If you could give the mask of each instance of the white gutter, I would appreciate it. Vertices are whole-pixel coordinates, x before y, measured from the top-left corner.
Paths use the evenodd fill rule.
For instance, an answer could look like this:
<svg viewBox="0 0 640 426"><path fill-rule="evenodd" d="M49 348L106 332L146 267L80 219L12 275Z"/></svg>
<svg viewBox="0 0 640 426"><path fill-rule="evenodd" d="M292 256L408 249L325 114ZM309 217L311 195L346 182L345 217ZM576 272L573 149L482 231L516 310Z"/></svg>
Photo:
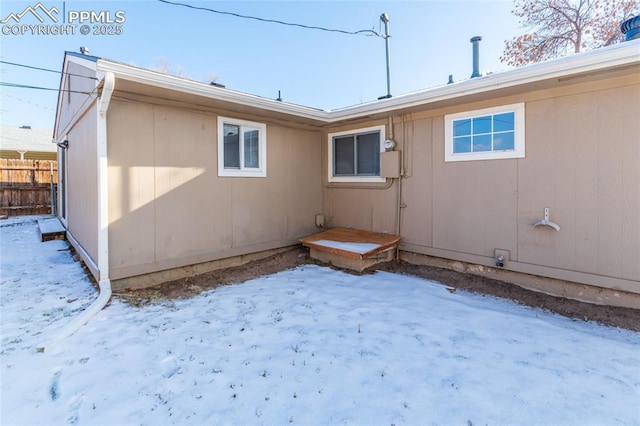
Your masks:
<svg viewBox="0 0 640 426"><path fill-rule="evenodd" d="M114 74L117 78L134 82L219 100L246 106L263 108L271 111L284 113L310 119L322 121L327 120L330 115L327 111L274 100L225 88L215 87L208 84L166 74L142 68L132 66L99 58L96 70Z"/></svg>
<svg viewBox="0 0 640 426"><path fill-rule="evenodd" d="M333 110L322 110L279 101L223 88L214 87L207 84L103 59L98 59L97 70L114 73L117 78L131 81L251 107L255 107L317 121L323 124L330 124L351 119L357 119L372 114L390 113L400 109L428 104L440 101L548 79L568 77L623 66L637 64L640 60L640 40L621 43L587 52L529 65L481 77L384 99Z"/></svg>
<svg viewBox="0 0 640 426"><path fill-rule="evenodd" d="M109 275L108 224L108 186L107 141L107 113L115 83L114 73L105 73L102 95L98 100L97 133L98 195L98 246L99 296L91 305L72 321L56 333L44 344L36 346L37 352L43 352L56 346L65 338L73 334L104 308L111 298L112 293Z"/></svg>
<svg viewBox="0 0 640 426"><path fill-rule="evenodd" d="M636 42L625 42L583 53L559 58L467 80L452 84L448 84L428 89L349 107L331 110L329 114L329 122L359 118L368 114L390 112L404 108L423 105L454 98L555 78L560 79L572 76L591 73L616 67L637 64L640 60L640 39Z"/></svg>

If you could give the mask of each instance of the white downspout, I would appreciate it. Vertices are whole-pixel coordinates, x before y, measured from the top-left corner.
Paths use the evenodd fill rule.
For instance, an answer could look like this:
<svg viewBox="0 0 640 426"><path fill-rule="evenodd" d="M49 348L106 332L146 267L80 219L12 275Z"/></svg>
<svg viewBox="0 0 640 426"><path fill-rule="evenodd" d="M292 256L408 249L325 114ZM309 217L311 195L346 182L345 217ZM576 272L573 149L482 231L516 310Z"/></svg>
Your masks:
<svg viewBox="0 0 640 426"><path fill-rule="evenodd" d="M98 195L98 244L99 296L91 305L78 316L49 339L45 344L36 346L39 353L56 346L63 339L73 334L84 325L95 315L104 308L110 299L112 293L109 275L108 214L108 174L107 151L107 113L115 83L114 73L107 72L104 77L104 82L102 90L102 96L98 98L97 137Z"/></svg>

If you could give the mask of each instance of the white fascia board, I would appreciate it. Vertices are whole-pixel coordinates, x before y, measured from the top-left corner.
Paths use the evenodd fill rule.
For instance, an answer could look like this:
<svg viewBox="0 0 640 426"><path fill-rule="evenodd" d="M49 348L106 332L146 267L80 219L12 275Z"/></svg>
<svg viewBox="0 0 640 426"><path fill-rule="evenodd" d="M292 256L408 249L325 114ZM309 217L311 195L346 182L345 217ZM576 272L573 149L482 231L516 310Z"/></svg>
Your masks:
<svg viewBox="0 0 640 426"><path fill-rule="evenodd" d="M66 52L64 58L58 94L54 124L53 135L54 142L60 142L60 139L65 135L58 135L58 125L61 112L62 102L64 95L64 90L68 76L68 66L70 62L74 63L89 69L96 71L96 59L93 60L80 57L71 52ZM96 84L97 86L102 76L96 75L97 80Z"/></svg>
<svg viewBox="0 0 640 426"><path fill-rule="evenodd" d="M525 84L546 79L559 78L602 70L613 67L640 63L640 40L629 42L624 42L616 45L587 52L521 67L506 71L433 88L356 106L330 111L330 121L350 119L368 114L385 112L403 108L422 105L467 95L475 94L502 88Z"/></svg>
<svg viewBox="0 0 640 426"><path fill-rule="evenodd" d="M218 88L202 83L149 70L100 59L97 63L97 72L112 72L118 78L220 100L251 107L255 107L318 121L329 124L350 119L357 119L370 114L392 112L399 109L423 105L468 95L476 94L548 79L559 78L602 70L614 67L640 63L640 39L598 49L592 51L525 66L502 72L385 99L334 110L322 110L278 101L231 90L226 88Z"/></svg>
<svg viewBox="0 0 640 426"><path fill-rule="evenodd" d="M207 84L144 69L100 59L97 66L98 71L111 72L118 78L126 80L182 92L251 107L255 107L296 116L315 120L326 121L329 117L329 112L322 110L292 104L235 91L230 89L217 87Z"/></svg>
<svg viewBox="0 0 640 426"><path fill-rule="evenodd" d="M81 57L71 52L66 55L67 62L72 62L81 66L96 71L97 57L90 57L91 59Z"/></svg>

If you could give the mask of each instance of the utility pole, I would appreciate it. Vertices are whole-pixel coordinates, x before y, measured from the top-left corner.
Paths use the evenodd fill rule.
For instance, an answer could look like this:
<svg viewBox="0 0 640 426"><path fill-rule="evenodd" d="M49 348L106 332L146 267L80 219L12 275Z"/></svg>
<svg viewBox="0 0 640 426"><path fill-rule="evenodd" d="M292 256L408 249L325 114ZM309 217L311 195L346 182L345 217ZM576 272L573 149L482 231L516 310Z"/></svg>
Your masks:
<svg viewBox="0 0 640 426"><path fill-rule="evenodd" d="M385 27L385 33L384 37L385 41L386 59L386 74L387 90L387 94L378 98L379 99L386 99L392 97L391 93L390 84L390 61L389 40L390 36L389 31L389 17L387 13L382 13L380 16L380 20L384 23Z"/></svg>

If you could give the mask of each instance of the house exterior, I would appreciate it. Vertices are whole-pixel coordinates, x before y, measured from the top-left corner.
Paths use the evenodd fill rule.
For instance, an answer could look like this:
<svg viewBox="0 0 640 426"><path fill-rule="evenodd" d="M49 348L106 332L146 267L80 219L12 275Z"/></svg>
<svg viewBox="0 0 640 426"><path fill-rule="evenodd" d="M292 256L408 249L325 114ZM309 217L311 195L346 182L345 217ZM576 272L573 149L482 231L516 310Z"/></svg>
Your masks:
<svg viewBox="0 0 640 426"><path fill-rule="evenodd" d="M51 194L55 187L57 172L56 160L57 156L57 148L52 139L53 129L33 128L28 125L17 126L3 125L0 128L0 218L6 218L10 216L23 215L50 214L55 203L55 197Z"/></svg>
<svg viewBox="0 0 640 426"><path fill-rule="evenodd" d="M52 129L33 128L27 125L17 126L2 125L0 133L0 158L8 159L29 160L57 160L56 146L52 142Z"/></svg>
<svg viewBox="0 0 640 426"><path fill-rule="evenodd" d="M298 239L318 231L316 217L324 218L324 226L353 228L401 235L400 257L410 262L436 265L488 275L540 291L597 303L640 307L640 55L640 41L630 41L618 45L396 97L331 111L319 110L258 97L69 51L65 56L61 89L59 97L54 138L63 147L58 151L61 185L59 214L70 239L98 281L109 281L115 288L151 285L264 256L298 243Z"/></svg>

